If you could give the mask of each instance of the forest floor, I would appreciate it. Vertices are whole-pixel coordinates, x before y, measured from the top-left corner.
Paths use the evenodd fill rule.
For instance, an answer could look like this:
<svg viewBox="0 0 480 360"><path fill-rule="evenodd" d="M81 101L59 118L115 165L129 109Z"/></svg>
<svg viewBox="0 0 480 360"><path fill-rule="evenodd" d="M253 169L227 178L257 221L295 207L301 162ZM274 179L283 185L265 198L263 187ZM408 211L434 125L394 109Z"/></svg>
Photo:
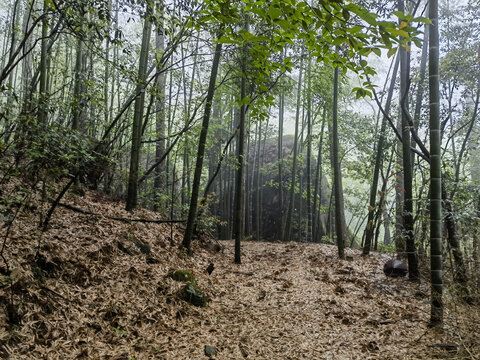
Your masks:
<svg viewBox="0 0 480 360"><path fill-rule="evenodd" d="M84 196L67 196L66 203L102 216L85 215L60 206L55 212L48 231L42 233L38 228L39 217L47 210L33 199L19 214L6 235L7 226L3 226L2 241L6 240L3 254L9 265L8 272L2 261L0 280L0 359L206 359L205 346L215 347L217 354L211 357L220 359L480 359L480 316L478 307L459 305L447 297L444 333L427 328L429 317L429 284L425 279L419 284L403 279L389 279L383 274L382 268L389 255L375 253L363 258L359 250L347 249L348 260L338 260L335 246L323 244L244 242L242 246L242 265L233 264L233 241L223 241L219 250L217 242L204 238L194 241L194 254L190 257L178 249L182 238L181 228L176 225L115 221L106 216L150 219L158 218L158 214L141 209L127 214L123 205L95 192L88 191ZM184 285L166 276L177 269L189 269L196 277L198 285L211 299L206 307L196 307L179 298L179 293ZM210 276L205 270L211 262L216 267Z"/></svg>

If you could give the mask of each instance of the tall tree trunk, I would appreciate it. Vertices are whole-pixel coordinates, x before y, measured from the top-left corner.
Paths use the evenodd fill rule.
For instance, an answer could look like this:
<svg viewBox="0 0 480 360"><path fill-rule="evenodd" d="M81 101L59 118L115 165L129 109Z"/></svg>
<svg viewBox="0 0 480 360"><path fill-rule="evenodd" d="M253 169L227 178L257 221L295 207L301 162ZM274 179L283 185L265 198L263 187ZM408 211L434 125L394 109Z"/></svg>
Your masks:
<svg viewBox="0 0 480 360"><path fill-rule="evenodd" d="M430 0L429 5L429 17L432 23L429 27L429 83L430 105L430 118L429 122L430 134L430 230L431 253L430 255L431 263L431 310L430 325L435 326L443 325L443 305L442 296L443 290L442 267L442 204L441 153L440 112L439 103L440 99L439 90L439 40L438 17L438 0Z"/></svg>
<svg viewBox="0 0 480 360"><path fill-rule="evenodd" d="M472 246L472 256L474 272L474 286L480 287L480 271L477 265L479 264L480 252L480 238L478 229L480 229L480 194L476 196L477 203L476 210L476 214L477 222L475 228L473 229Z"/></svg>
<svg viewBox="0 0 480 360"><path fill-rule="evenodd" d="M382 158L384 154L384 144L386 133L386 127L387 119L385 115L382 118L381 127L376 151L375 164L371 188L370 189L370 197L365 242L363 249L363 255L369 255L371 244L374 233L374 225L373 221L376 208L376 198L380 171L382 164ZM385 113L389 114L394 89L399 65L399 57L396 57L395 63L385 106Z"/></svg>
<svg viewBox="0 0 480 360"><path fill-rule="evenodd" d="M393 149L390 157L386 173L387 177L383 177L383 182L380 194L378 209L375 222L377 223L376 227L375 236L375 243L374 250L377 251L378 247L378 240L380 233L380 227L381 223L380 219L385 216L388 223L388 212L386 209L386 203L385 198L387 195L386 191L388 183L388 174L390 174L392 164L394 156L394 151ZM385 236L389 236L389 228L385 226ZM385 238L384 241L385 244Z"/></svg>
<svg viewBox="0 0 480 360"><path fill-rule="evenodd" d="M86 116L87 118L86 108L85 93L86 89L85 85L86 75L87 55L84 50L83 39L79 36L77 39L76 51L75 74L72 120L72 129L84 132L86 125Z"/></svg>
<svg viewBox="0 0 480 360"><path fill-rule="evenodd" d="M470 137L472 135L472 131L476 122L477 117L479 108L480 94L480 85L479 83L476 93L474 103L474 107L470 122L461 145L457 160L455 166L455 176L454 187L449 197L453 200L454 198L460 182L460 176L462 161L465 154Z"/></svg>
<svg viewBox="0 0 480 360"><path fill-rule="evenodd" d="M322 125L320 135L319 146L317 156L317 161L315 178L313 210L314 214L313 219L313 232L314 236L313 237L314 241L320 241L322 236L325 235L325 231L323 225L321 217L322 197L322 180L323 176L322 165L322 151L326 118L326 110L327 108L325 104L322 117Z"/></svg>
<svg viewBox="0 0 480 360"><path fill-rule="evenodd" d="M405 240L403 235L404 227L403 211L404 195L403 189L404 187L404 179L402 166L403 162L403 158L401 146L402 144L399 142L395 143L397 156L396 161L395 197L395 228L394 237L396 252L399 257L403 257L405 252ZM401 127L401 122L399 117L397 123L397 128Z"/></svg>
<svg viewBox="0 0 480 360"><path fill-rule="evenodd" d="M104 123L107 124L109 123L111 111L109 104L109 87L110 83L114 78L110 73L110 38L108 35L105 40L105 63L104 72L103 89L104 111ZM108 19L110 18L111 10L111 0L108 0L107 6L108 8ZM106 20L108 21L108 27L111 28L111 24L110 20Z"/></svg>
<svg viewBox="0 0 480 360"><path fill-rule="evenodd" d="M441 181L441 189L442 199L445 209L446 214L445 217L445 223L447 234L447 241L452 253L455 263L454 280L460 287L462 294L467 302L471 302L471 298L467 286L468 277L464 258L457 235L457 225L454 216L454 212L451 199L448 198L445 183Z"/></svg>
<svg viewBox="0 0 480 360"><path fill-rule="evenodd" d="M260 159L259 168L258 172L259 176L257 185L258 191L258 198L257 211L259 215L257 221L258 230L259 236L260 241L263 235L262 233L263 219L263 186L264 182L263 171L265 159L265 151L268 133L268 129L270 117L270 110L268 119L267 117L266 127Z"/></svg>
<svg viewBox="0 0 480 360"><path fill-rule="evenodd" d="M11 16L11 27L12 31L10 41L10 48L8 52L8 56L12 55L15 50L17 43L17 19L20 15L20 0L14 0L14 7ZM7 106L5 110L5 139L4 141L7 145L10 141L10 137L13 131L14 127L12 124L11 114L15 111L12 108ZM15 88L15 83L17 78L16 73L18 67L16 67L16 71L9 74L8 78L8 82L9 86ZM10 92L6 98L6 103L9 104L13 102L14 94L13 92ZM8 59L7 54L7 50L4 51L4 56L2 56L2 61L1 68L4 69L5 62ZM8 45L7 40L5 42L6 49Z"/></svg>
<svg viewBox="0 0 480 360"><path fill-rule="evenodd" d="M165 155L165 122L166 124L165 99L166 75L164 68L164 64L159 63L160 58L165 50L165 36L162 22L158 28L157 28L155 41L156 45L157 60L156 71L157 71L155 84L157 92L156 91L155 108L156 108L155 125L156 137L160 140L157 140L155 148L155 162L158 162ZM155 191L154 210L156 211L162 208L164 204L162 204L162 193L165 191L167 183L165 174L166 170L166 162L162 162L162 164L156 167L155 172L154 187Z"/></svg>
<svg viewBox="0 0 480 360"><path fill-rule="evenodd" d="M221 43L217 43L213 60L205 106L201 131L199 139L194 177L192 185L192 191L188 216L185 234L183 239L182 246L187 249L188 252L191 253L191 241L195 224L197 211L201 177L206 141L214 94L216 81L220 60L222 45Z"/></svg>
<svg viewBox="0 0 480 360"><path fill-rule="evenodd" d="M46 126L47 120L47 82L48 70L47 66L48 62L47 43L47 28L48 24L45 16L42 21L42 35L41 46L40 65L39 104L38 121L42 126ZM44 14L48 9L46 0L44 0Z"/></svg>
<svg viewBox="0 0 480 360"><path fill-rule="evenodd" d="M408 109L408 88L409 68L407 52L404 47L399 47L400 61L400 105L401 111L402 133L403 172L404 174L404 203L403 210L404 230L403 234L406 240L406 247L408 259L409 280L419 280L419 275L416 250L415 245L413 207L413 178L412 159L410 147L411 146L410 127L407 111ZM398 0L398 10L404 12L405 9L403 0Z"/></svg>
<svg viewBox="0 0 480 360"><path fill-rule="evenodd" d="M415 129L418 129L419 126L422 104L424 96L424 83L426 71L426 67L428 55L429 39L429 28L430 27L426 26L425 31L422 48L418 85L415 101L414 120ZM416 142L412 140L412 146L414 147L416 146Z"/></svg>
<svg viewBox="0 0 480 360"><path fill-rule="evenodd" d="M332 137L333 147L332 156L334 179L335 212L335 222L336 238L339 258L344 259L345 257L344 248L346 241L345 219L343 201L343 196L342 177L339 156L338 122L338 67L335 67L334 72L333 106L332 119Z"/></svg>
<svg viewBox="0 0 480 360"><path fill-rule="evenodd" d="M278 178L279 190L280 223L281 225L278 230L279 240L284 240L284 231L285 227L283 226L284 222L285 213L283 182L283 137L284 115L284 104L285 98L283 86L280 90L279 101L279 117L278 140Z"/></svg>
<svg viewBox="0 0 480 360"><path fill-rule="evenodd" d="M189 93L187 97L187 81L184 51L183 43L181 46L182 78L183 80L184 106L185 118L189 120L193 94L193 90L196 74L196 68L198 44L198 36L197 38L193 60L192 75L189 88ZM184 138L182 178L182 209L184 209L189 201L189 197L191 194L191 186L190 155L189 151L190 147L190 140L188 136Z"/></svg>
<svg viewBox="0 0 480 360"><path fill-rule="evenodd" d="M136 92L137 96L135 100L131 144L130 165L128 183L126 209L129 211L133 209L137 206L137 196L139 164L141 144L143 112L144 112L145 92L149 46L152 29L152 24L149 19L152 11L151 7L147 3L147 10L144 25L142 39L142 43L139 62L138 81L137 79Z"/></svg>
<svg viewBox="0 0 480 360"><path fill-rule="evenodd" d="M33 59L33 55L31 51L30 53L22 54L24 56L22 64L22 71L23 89L22 93L24 98L23 102L25 103L29 102L26 100L31 92L30 86L32 75ZM27 3L24 11L23 24L23 35L26 39L22 50L29 49L32 47L32 41L29 36L32 26L33 4ZM31 104L26 104L29 109Z"/></svg>
<svg viewBox="0 0 480 360"><path fill-rule="evenodd" d="M384 206L383 209L383 218L384 232L384 236L383 241L384 245L390 245L392 241L391 237L390 226L390 217L389 212L386 206Z"/></svg>
<svg viewBox="0 0 480 360"><path fill-rule="evenodd" d="M24 146L31 136L30 126L28 125L31 118L32 104L32 95L35 90L31 88L32 78L33 56L32 52L25 53L25 49L30 49L32 46L32 40L30 36L33 31L32 18L33 8L33 4L27 3L24 11L22 28L23 32L23 38L20 42L15 52L11 53L8 63L5 67L11 71L13 66L7 66L14 61L20 50L24 51L22 54L23 58L21 72L21 82L22 108L18 117L19 121L15 131L14 142L17 149L18 149L16 157L17 162L23 156ZM4 79L8 75L4 67L0 79L0 85L2 85Z"/></svg>
<svg viewBox="0 0 480 360"><path fill-rule="evenodd" d="M301 92L302 86L303 64L303 51L301 54L299 76L297 91L297 104L295 122L295 131L293 149L293 159L291 174L291 180L289 196L288 209L287 216L285 220L285 225L284 236L283 241L288 241L291 237L291 227L293 219L293 212L295 197L296 176L297 168L298 144L299 130L300 110Z"/></svg>
<svg viewBox="0 0 480 360"><path fill-rule="evenodd" d="M249 161L251 142L251 136L248 135L251 134L251 121L246 122L246 144L244 170L245 175L244 214L244 221L245 225L244 230L244 235L246 234L248 236L252 234L253 220L252 215L252 196L253 176L254 165L253 168ZM254 150L254 164L255 162L255 141L252 146Z"/></svg>
<svg viewBox="0 0 480 360"><path fill-rule="evenodd" d="M241 241L243 240L244 232L244 224L245 220L244 203L245 178L244 174L245 168L245 136L246 114L246 106L244 102L246 95L246 74L247 50L244 45L242 51L241 60L241 72L240 97L241 101L238 136L237 147L237 166L236 177L235 200L234 225L233 231L235 242L235 248L234 261L237 265L241 263ZM248 22L246 22L245 27L248 31Z"/></svg>
<svg viewBox="0 0 480 360"><path fill-rule="evenodd" d="M255 210L256 208L255 215L255 232L257 240L261 240L261 229L260 231L261 217L262 215L260 210L261 206L260 192L261 180L261 173L260 175L261 167L260 154L261 150L261 146L262 140L261 142L262 126L262 121L258 121L258 132L257 155L257 164L255 172L256 174L255 195L256 203ZM267 126L267 130L264 131L267 133L268 125Z"/></svg>
<svg viewBox="0 0 480 360"><path fill-rule="evenodd" d="M307 232L306 241L311 243L312 239L312 234L313 218L311 192L311 164L312 142L312 119L311 80L311 60L309 56L308 63L307 73L308 79L307 84L307 134L306 175L307 197L306 201L307 203Z"/></svg>

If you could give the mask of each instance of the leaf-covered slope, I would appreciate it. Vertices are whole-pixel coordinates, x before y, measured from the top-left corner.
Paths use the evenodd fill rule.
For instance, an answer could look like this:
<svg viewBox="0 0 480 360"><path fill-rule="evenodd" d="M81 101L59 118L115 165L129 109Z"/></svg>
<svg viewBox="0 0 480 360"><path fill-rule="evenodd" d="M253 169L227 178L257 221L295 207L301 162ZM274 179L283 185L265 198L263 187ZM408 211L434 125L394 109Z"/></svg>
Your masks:
<svg viewBox="0 0 480 360"><path fill-rule="evenodd" d="M132 214L125 212L121 203L111 201L98 193L89 192L83 197L69 197L67 203L103 215L98 217L76 213L60 207L56 210L49 230L43 234L37 229L39 212L32 207L16 220L7 240L5 254L12 273L1 276L0 291L0 358L16 359L203 359L206 345L216 347L218 359L410 359L457 358L479 348L472 339L478 339L478 328L469 328L470 335L461 345L449 330L441 337L427 329L429 310L428 286L411 283L403 279L388 280L381 271L386 255L363 258L358 251L348 251L354 261L337 261L335 248L327 245L295 243L243 243L243 265L233 265L233 242L223 242L223 251L215 252L215 243L205 239L194 241L194 257L186 257L178 248L183 235L176 225L129 223L110 220L104 216L157 219L157 214L141 209ZM190 270L196 277L196 283L211 297L207 308L196 308L178 297L183 286L166 275L176 269ZM7 306L11 295L21 321L16 325L9 324ZM208 276L206 269L210 263L216 264L212 274Z"/></svg>

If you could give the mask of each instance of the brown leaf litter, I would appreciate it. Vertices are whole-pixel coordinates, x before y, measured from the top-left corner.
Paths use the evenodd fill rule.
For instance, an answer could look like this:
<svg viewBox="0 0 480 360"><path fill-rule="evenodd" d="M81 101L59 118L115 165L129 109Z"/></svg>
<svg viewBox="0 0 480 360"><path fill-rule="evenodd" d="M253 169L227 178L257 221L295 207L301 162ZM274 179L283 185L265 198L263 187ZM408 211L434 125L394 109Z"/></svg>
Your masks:
<svg viewBox="0 0 480 360"><path fill-rule="evenodd" d="M186 256L178 247L182 239L182 229L176 225L117 222L105 217L159 218L158 214L142 209L130 214L123 210L123 204L89 190L84 197L67 196L66 203L102 215L94 216L76 213L64 208L56 208L49 231L42 234L38 229L39 214L29 210L23 211L12 226L5 252L12 274L0 278L0 359L205 359L205 345L216 347L216 359L478 359L480 331L478 308L456 306L447 308L445 331L442 335L427 328L429 316L429 288L427 283L415 284L403 279L388 279L381 271L387 256L378 254L362 258L358 250L346 250L354 261L338 261L334 246L315 244L246 242L242 244L242 265L233 265L233 242L222 242L223 250L217 253L209 239L195 240L193 257ZM211 298L206 308L197 308L180 299L178 294L183 285L166 276L171 270L184 269L194 272L198 284ZM21 320L17 326L9 324L6 309L11 298ZM215 264L210 276L205 270Z"/></svg>

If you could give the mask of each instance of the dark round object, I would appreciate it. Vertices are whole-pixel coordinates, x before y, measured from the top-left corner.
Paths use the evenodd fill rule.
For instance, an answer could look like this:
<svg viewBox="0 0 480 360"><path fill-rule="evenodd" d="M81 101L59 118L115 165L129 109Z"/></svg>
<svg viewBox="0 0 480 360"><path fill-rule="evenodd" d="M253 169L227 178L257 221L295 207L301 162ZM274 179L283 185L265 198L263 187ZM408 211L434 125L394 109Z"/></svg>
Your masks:
<svg viewBox="0 0 480 360"><path fill-rule="evenodd" d="M406 264L399 260L395 259L390 259L385 263L384 268L383 270L386 276L395 278L398 277L405 277L408 271Z"/></svg>

